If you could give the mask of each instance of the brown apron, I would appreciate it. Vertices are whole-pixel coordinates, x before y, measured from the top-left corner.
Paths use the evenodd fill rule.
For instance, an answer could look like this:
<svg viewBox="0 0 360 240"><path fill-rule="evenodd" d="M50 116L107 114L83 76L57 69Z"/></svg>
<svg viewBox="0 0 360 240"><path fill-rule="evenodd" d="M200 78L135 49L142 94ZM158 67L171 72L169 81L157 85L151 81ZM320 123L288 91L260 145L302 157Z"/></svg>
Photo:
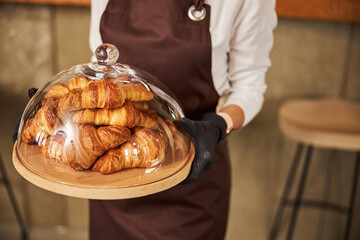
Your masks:
<svg viewBox="0 0 360 240"><path fill-rule="evenodd" d="M119 61L145 70L159 78L173 92L180 102L187 117L191 119L200 119L202 115L208 112L214 112L219 97L214 87L211 72L211 39L209 30L210 20L210 6L203 4L203 0L139 0L135 1L125 0L110 0L101 20L100 29L103 42L114 44L119 50ZM110 240L115 239L138 240L149 239L153 240L162 239L170 240L174 239L199 240L224 239L228 214L230 187L230 166L226 141L218 144L214 157L214 161L212 169L202 175L200 179L193 183L182 185L178 185L168 190L148 196L125 200L90 200L90 240ZM193 5L200 8L205 7L207 13L205 19L198 21L191 20L188 16L188 8Z"/></svg>

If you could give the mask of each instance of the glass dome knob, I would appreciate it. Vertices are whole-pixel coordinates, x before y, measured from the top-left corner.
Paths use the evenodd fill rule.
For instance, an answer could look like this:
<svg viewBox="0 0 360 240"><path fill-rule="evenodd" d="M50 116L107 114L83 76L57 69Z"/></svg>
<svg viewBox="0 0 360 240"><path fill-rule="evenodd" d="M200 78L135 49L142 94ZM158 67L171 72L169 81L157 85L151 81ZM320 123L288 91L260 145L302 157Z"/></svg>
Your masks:
<svg viewBox="0 0 360 240"><path fill-rule="evenodd" d="M119 54L118 50L114 45L105 43L101 45L96 49L95 54L97 61L100 65L107 65L107 66L115 64L119 56Z"/></svg>

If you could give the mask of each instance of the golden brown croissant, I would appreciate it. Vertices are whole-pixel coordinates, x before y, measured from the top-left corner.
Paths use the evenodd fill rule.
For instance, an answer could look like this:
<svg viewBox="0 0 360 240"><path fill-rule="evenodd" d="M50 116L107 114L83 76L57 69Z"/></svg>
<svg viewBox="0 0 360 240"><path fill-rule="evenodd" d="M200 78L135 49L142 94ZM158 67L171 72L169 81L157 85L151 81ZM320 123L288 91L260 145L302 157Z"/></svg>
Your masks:
<svg viewBox="0 0 360 240"><path fill-rule="evenodd" d="M154 97L153 93L146 88L143 84L139 83L120 83L122 84L117 83L117 85L123 89L125 93L125 99L131 101L149 101L153 99Z"/></svg>
<svg viewBox="0 0 360 240"><path fill-rule="evenodd" d="M66 155L62 155L64 154L63 148L66 140L66 135L65 133L60 131L61 132L56 133L56 134L49 137L44 141L40 144L40 152L45 156L49 158L56 159L67 163Z"/></svg>
<svg viewBox="0 0 360 240"><path fill-rule="evenodd" d="M44 97L45 98L59 98L70 92L70 90L77 88L81 88L82 89L86 87L91 81L87 79L84 77L74 77L69 80L68 85L64 83L58 83L53 85L49 90Z"/></svg>
<svg viewBox="0 0 360 240"><path fill-rule="evenodd" d="M36 141L40 142L43 139L49 135L53 134L56 129L62 125L61 120L57 116L57 101L53 99L48 99L44 98L42 101L42 106L36 113L34 118L29 119L25 124L22 131L21 136L21 140L25 143L29 143L27 144L33 143Z"/></svg>
<svg viewBox="0 0 360 240"><path fill-rule="evenodd" d="M76 127L79 134L71 138L66 133L60 132L53 136L51 136L40 146L42 154L50 158L53 158L68 163L73 168L77 170L89 169L96 159L108 150L118 146L129 139L131 135L131 133L129 129L125 127L113 126L105 126L97 129L91 125L81 125Z"/></svg>
<svg viewBox="0 0 360 240"><path fill-rule="evenodd" d="M83 109L88 108L103 108L108 109L121 107L124 104L125 100L138 101L147 101L152 100L154 96L153 93L146 89L144 85L140 84L128 83L118 83L114 81L106 79L96 81L92 81L83 89L76 88L71 91L60 99L59 106L61 110L66 110L71 111Z"/></svg>
<svg viewBox="0 0 360 240"><path fill-rule="evenodd" d="M63 96L69 92L70 90L66 84L60 83L56 83L58 84L53 85L49 90L44 97L45 98L58 98Z"/></svg>
<svg viewBox="0 0 360 240"><path fill-rule="evenodd" d="M69 80L68 85L69 89L72 90L77 88L84 89L88 84L92 82L92 81L89 80L84 77L74 77Z"/></svg>
<svg viewBox="0 0 360 240"><path fill-rule="evenodd" d="M125 168L144 167L150 167L158 164L162 162L165 156L166 140L165 136L161 133L147 128L133 128L133 134L129 140L118 147L110 150L107 152L96 161L92 167L92 170L101 172L103 174L107 174L121 170Z"/></svg>
<svg viewBox="0 0 360 240"><path fill-rule="evenodd" d="M142 111L149 110L150 108L147 102L131 102L134 107Z"/></svg>
<svg viewBox="0 0 360 240"><path fill-rule="evenodd" d="M84 124L105 125L112 125L125 126L131 128L138 126L146 127L153 129L157 129L159 126L157 122L147 114L140 111L135 108L130 102L126 102L122 107L113 109L87 109L78 111L74 113L73 118L73 122Z"/></svg>

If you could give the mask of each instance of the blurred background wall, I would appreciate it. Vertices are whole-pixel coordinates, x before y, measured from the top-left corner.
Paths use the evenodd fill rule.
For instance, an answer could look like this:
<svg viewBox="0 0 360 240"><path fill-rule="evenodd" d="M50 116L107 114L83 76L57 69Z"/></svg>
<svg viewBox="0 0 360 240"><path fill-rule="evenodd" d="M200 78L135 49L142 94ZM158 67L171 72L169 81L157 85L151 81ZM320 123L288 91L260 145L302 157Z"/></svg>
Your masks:
<svg viewBox="0 0 360 240"><path fill-rule="evenodd" d="M340 96L355 101L360 101L360 25L356 24L320 21L279 19L278 26L275 31L275 43L271 54L272 66L267 75L268 89L263 109L253 122L239 131L233 133L229 138L232 161L233 182L230 215L226 240L244 239L249 240L259 240L267 238L295 148L295 143L286 139L280 134L277 124L277 111L280 104L286 99L294 97L304 97ZM88 239L88 200L63 196L43 190L26 181L17 173L12 164L12 142L11 138L16 119L28 101L27 88L39 87L54 74L70 66L89 61L91 55L88 42L90 11L90 7L40 5L5 3L0 3L0 153L3 159L23 215L30 229L31 239ZM347 206L355 154L348 152L341 152L326 150L316 150L304 196L312 196L318 199L324 198ZM342 214L328 212L322 215L316 209L303 209L300 213L295 239L312 239L317 236L321 239L341 239L346 218ZM19 229L4 186L0 185L0 239L19 239ZM358 194L353 221L351 239L360 239L360 194ZM327 177L331 185L329 193L324 195L323 187ZM286 214L284 220L289 219Z"/></svg>

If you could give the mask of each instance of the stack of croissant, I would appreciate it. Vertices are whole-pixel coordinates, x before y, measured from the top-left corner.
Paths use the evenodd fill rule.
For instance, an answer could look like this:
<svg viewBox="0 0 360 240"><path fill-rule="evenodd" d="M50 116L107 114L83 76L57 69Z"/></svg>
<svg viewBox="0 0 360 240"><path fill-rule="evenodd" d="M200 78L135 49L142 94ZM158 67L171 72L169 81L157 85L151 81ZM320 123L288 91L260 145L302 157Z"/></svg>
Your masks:
<svg viewBox="0 0 360 240"><path fill-rule="evenodd" d="M76 77L69 80L67 84L56 84L51 87L42 100L41 107L36 113L34 117L29 119L24 125L21 138L24 143L31 144L37 143L40 147L40 151L44 156L64 162L76 170L91 169L106 174L118 171L126 168L143 167L150 167L162 162L165 156L166 147L169 142L169 136L176 133L176 127L169 121L159 116L154 110L150 109L147 103L154 98L153 93L140 83L134 83L125 79L113 79L91 80L84 77Z"/></svg>

